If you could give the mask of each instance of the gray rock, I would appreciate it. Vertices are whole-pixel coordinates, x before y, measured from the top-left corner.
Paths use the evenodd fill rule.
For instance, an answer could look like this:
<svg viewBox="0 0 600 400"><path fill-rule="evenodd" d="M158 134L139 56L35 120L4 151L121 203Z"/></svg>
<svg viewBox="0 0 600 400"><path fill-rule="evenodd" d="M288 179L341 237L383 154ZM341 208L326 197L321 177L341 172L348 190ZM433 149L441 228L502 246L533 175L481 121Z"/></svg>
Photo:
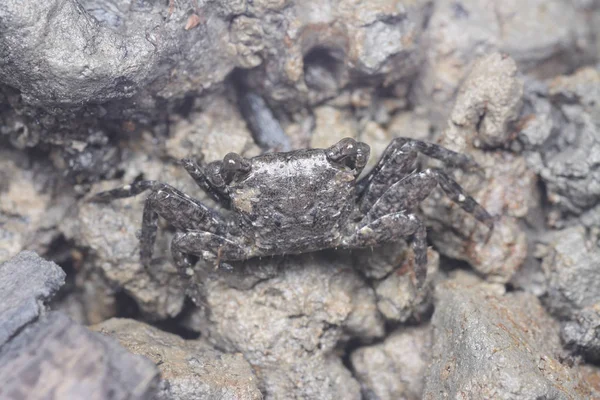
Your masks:
<svg viewBox="0 0 600 400"><path fill-rule="evenodd" d="M444 127L459 87L472 68L475 60L483 55L495 52L507 54L515 60L520 70L535 76L547 77L567 72L593 60L597 54L593 36L594 22L589 18L590 12L574 3L561 0L537 0L525 2L513 0L491 5L485 0L443 0L434 2L432 13L423 40L425 51L425 61L414 91L419 103L429 110L430 118L435 126Z"/></svg>
<svg viewBox="0 0 600 400"><path fill-rule="evenodd" d="M86 328L73 322L62 313L52 312L40 318L38 322L28 326L7 344L0 349L0 397L9 399L79 399L84 398L96 400L113 399L146 399L153 398L157 391L158 379L158 370L150 361L142 357L130 354L112 339L91 332Z"/></svg>
<svg viewBox="0 0 600 400"><path fill-rule="evenodd" d="M600 200L600 172L598 154L600 154L600 69L588 67L581 69L569 76L561 76L549 81L532 83L527 86L526 95L528 121L518 136L524 145L528 162L546 184L548 192L548 198L562 214L581 215L587 211L585 218L581 218L584 224L592 224L599 219L594 208ZM550 224L560 226L561 215L550 216Z"/></svg>
<svg viewBox="0 0 600 400"><path fill-rule="evenodd" d="M574 350L588 361L597 363L600 362L600 303L594 306L585 308L574 315L574 319L563 324L561 334L562 339L567 347Z"/></svg>
<svg viewBox="0 0 600 400"><path fill-rule="evenodd" d="M44 303L48 301L64 283L66 274L60 267L53 263L46 261L33 252L23 251L16 256L0 265L0 348L20 330L28 324L37 319L45 310Z"/></svg>
<svg viewBox="0 0 600 400"><path fill-rule="evenodd" d="M597 245L588 241L584 227L574 227L554 233L551 241L547 247L542 263L542 268L546 277L547 285L547 296L543 299L546 305L552 313L559 317L570 319L581 309L600 303L600 259L600 251Z"/></svg>
<svg viewBox="0 0 600 400"><path fill-rule="evenodd" d="M228 354L215 349L203 340L185 340L178 336L134 320L120 319L113 318L91 328L94 330L117 339L119 343L133 353L144 356L155 363L160 371L162 380L158 399L196 400L203 399L262 399L262 395L258 387L259 383L250 366L240 353Z"/></svg>
<svg viewBox="0 0 600 400"><path fill-rule="evenodd" d="M498 53L493 53L475 61L471 71L460 88L449 122L445 135L450 142L457 143L464 141L476 147L494 148L505 144L515 136L508 125L514 122L519 116L522 104L523 84L517 77L517 67L515 61L509 57Z"/></svg>
<svg viewBox="0 0 600 400"><path fill-rule="evenodd" d="M558 323L547 314L535 296L520 292L499 295L479 285L461 284L455 281L448 281L437 287L436 308L432 321L433 329L433 350L432 361L426 381L423 399L458 398L530 399L538 398L557 399L590 399L591 389L583 380L576 370L562 364L555 358L561 349L558 333Z"/></svg>
<svg viewBox="0 0 600 400"><path fill-rule="evenodd" d="M31 250L43 254L48 251L51 244L59 235L58 225L75 202L72 190L66 186L47 160L41 160L13 150L0 148L0 262L5 261L16 255L23 250Z"/></svg>
<svg viewBox="0 0 600 400"><path fill-rule="evenodd" d="M584 364L579 366L579 371L581 375L585 382L584 384L591 386L591 394L590 398L595 399L600 397L600 368L588 364Z"/></svg>
<svg viewBox="0 0 600 400"><path fill-rule="evenodd" d="M338 90L349 84L349 74L359 74L388 83L416 74L420 57L419 41L429 4L426 0L395 5L385 1L372 3L334 2L309 4L284 1L264 1L221 3L187 0L170 3L130 3L125 0L50 1L43 4L11 0L3 3L0 9L0 72L0 81L19 90L25 103L55 109L88 107L97 111L100 118L112 119L135 110L144 110L152 121L151 110L162 100L180 100L189 94L204 93L220 88L234 68L253 69L243 79L260 90L267 98L292 107L336 95ZM105 111L90 105L110 103Z"/></svg>
<svg viewBox="0 0 600 400"><path fill-rule="evenodd" d="M201 280L204 306L188 316L187 326L202 333L216 347L232 352L242 352L264 384L266 397L289 398L356 399L360 397L360 388L335 352L336 346L344 339L352 337L368 338L379 337L383 334L383 322L378 314L374 293L352 268L352 263L319 253L260 261L261 269L248 268L242 272L238 272L214 271L210 265ZM272 273L266 271L266 265L273 265Z"/></svg>
<svg viewBox="0 0 600 400"><path fill-rule="evenodd" d="M414 259L411 254L406 252L406 248L399 246L400 252L394 248L395 255L402 254L395 259L404 261L399 265L391 264L394 269L388 276L375 283L375 291L377 298L377 307L381 314L388 320L396 322L405 322L411 319L419 320L426 312L431 310L432 302L431 289L439 268L439 254L433 250L428 249L428 264L426 281L422 289L416 289L414 281ZM388 245L373 254L370 261L380 259L386 248L390 248L394 245ZM390 252L388 249L388 257Z"/></svg>
<svg viewBox="0 0 600 400"><path fill-rule="evenodd" d="M400 329L388 336L383 343L359 348L351 354L351 361L354 371L362 387L363 397L367 399L388 400L402 399L409 400L416 400L421 399L424 386L424 378L430 358L432 328L428 325L419 327Z"/></svg>

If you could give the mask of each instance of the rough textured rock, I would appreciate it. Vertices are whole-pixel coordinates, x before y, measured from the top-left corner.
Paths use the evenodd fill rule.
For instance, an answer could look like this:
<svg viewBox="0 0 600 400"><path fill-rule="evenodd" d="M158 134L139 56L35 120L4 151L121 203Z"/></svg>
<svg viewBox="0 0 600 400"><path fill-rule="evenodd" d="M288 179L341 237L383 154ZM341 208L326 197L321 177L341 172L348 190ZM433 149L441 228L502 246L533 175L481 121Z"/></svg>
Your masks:
<svg viewBox="0 0 600 400"><path fill-rule="evenodd" d="M527 121L519 135L520 140L524 145L528 162L546 184L548 192L548 198L562 213L579 215L587 211L580 221L588 226L597 226L600 219L596 206L600 198L600 161L597 156L600 152L600 69L591 67L579 70L572 75L559 77L545 82L530 82L527 88L525 117ZM560 225L557 220L560 216L551 217L550 222L555 225Z"/></svg>
<svg viewBox="0 0 600 400"><path fill-rule="evenodd" d="M576 3L560 0L538 0L523 2L516 0L494 3L484 0L443 0L434 2L433 9L423 41L425 45L425 62L414 91L419 103L427 107L434 125L444 126L458 88L471 69L475 60L483 55L495 52L506 53L516 61L520 70L542 77L553 76L570 70L594 59L596 51L592 30L593 22L588 16L590 11Z"/></svg>
<svg viewBox="0 0 600 400"><path fill-rule="evenodd" d="M496 53L492 53L475 61L471 71L464 82L460 87L449 122L449 126L444 135L450 136L447 140L463 147L465 142L476 147L492 148L503 145L514 137L509 125L517 119L521 110L523 91L523 83L517 77L517 67L514 60L507 56Z"/></svg>
<svg viewBox="0 0 600 400"><path fill-rule="evenodd" d="M173 135L166 140L165 149L168 156L178 160L188 157L197 158L202 158L206 163L222 159L229 151L248 156L258 155L259 150L253 140L237 107L223 97L219 96L214 98L201 112L196 112L185 118L178 119L173 126Z"/></svg>
<svg viewBox="0 0 600 400"><path fill-rule="evenodd" d="M78 208L73 210L73 216L61 223L61 230L65 236L81 247L90 249L91 262L90 266L96 266L108 281L121 287L134 298L144 313L153 318L164 318L177 315L182 309L185 295L181 280L176 269L170 261L168 247L170 236L169 231L161 230L155 252L156 261L148 272L139 263L139 243L136 233L141 227L144 194L138 198L120 200L107 205L85 202L80 203ZM184 177L185 171L181 172L176 166L159 162L154 157L137 153L130 161L122 182L105 182L93 186L92 193L122 185L126 182L131 182L142 172L146 178L165 180L177 187L180 180ZM189 188L195 187L190 177ZM192 190L191 195L196 195Z"/></svg>
<svg viewBox="0 0 600 400"><path fill-rule="evenodd" d="M46 315L20 332L14 339L0 349L0 398L11 398L44 399L50 398L71 399L85 398L97 400L114 399L150 399L156 394L158 381L158 370L148 359L128 353L112 339L91 332L86 328L73 322L62 313L53 312Z"/></svg>
<svg viewBox="0 0 600 400"><path fill-rule="evenodd" d="M6 149L0 149L0 262L7 260L23 250L27 249L42 253L46 252L53 241L59 236L58 225L75 200L72 196L72 191L63 185L60 176L54 172L47 161L35 160L31 157Z"/></svg>
<svg viewBox="0 0 600 400"><path fill-rule="evenodd" d="M66 275L62 269L54 263L46 261L33 252L23 251L16 256L0 265L0 314L0 347L25 326L38 318L44 311L44 305L58 290L64 283Z"/></svg>
<svg viewBox="0 0 600 400"><path fill-rule="evenodd" d="M188 317L187 327L202 331L203 336L219 348L243 353L263 382L266 396L274 398L360 398L360 388L334 351L339 342L346 336L370 338L383 335L383 323L377 312L374 292L352 269L352 265L321 253L261 261L259 269L249 263L233 271L196 271L195 277L202 275L205 309L199 309Z"/></svg>
<svg viewBox="0 0 600 400"><path fill-rule="evenodd" d="M429 2L422 1L393 4L386 1L356 3L352 1L311 4L282 1L263 1L226 3L178 1L171 5L160 2L130 5L127 1L115 0L108 2L68 0L43 3L9 1L3 3L0 13L3 23L0 28L1 81L20 90L26 103L55 107L80 107L88 103L98 104L113 100L144 99L135 106L142 109L153 104L144 94L167 99L176 99L220 85L235 67L254 68L246 81L259 87L267 97L292 103L330 95L347 84L350 73L384 78L388 82L415 74L420 56L419 41ZM55 25L62 29L48 29Z"/></svg>
<svg viewBox="0 0 600 400"><path fill-rule="evenodd" d="M351 361L355 374L362 386L363 398L369 399L388 400L400 399L413 400L421 399L424 386L424 378L430 358L432 326L426 325L420 327L400 329L388 336L383 343L359 348L351 354Z"/></svg>
<svg viewBox="0 0 600 400"><path fill-rule="evenodd" d="M430 218L433 231L431 237L439 250L444 255L466 261L491 280L507 282L524 261L527 253L527 244L525 234L519 226L517 218L525 217L532 205L538 202L536 177L522 157L506 151L488 152L477 150L474 146L496 146L504 144L512 138L510 123L517 117L521 102L522 85L515 75L515 66L513 61L498 54L493 54L479 60L461 88L446 129L440 139L441 144L455 151L469 153L483 169L469 173L456 172L457 181L489 212L497 218L493 234L486 244L487 229L439 193L432 195L423 205L424 212Z"/></svg>
<svg viewBox="0 0 600 400"><path fill-rule="evenodd" d="M561 333L562 339L567 347L576 351L577 354L583 355L588 361L598 363L600 362L600 302L594 306L585 308L577 313L575 315L572 321L564 323Z"/></svg>
<svg viewBox="0 0 600 400"><path fill-rule="evenodd" d="M589 241L586 236L585 229L580 226L556 232L553 236L545 251L546 253L543 259L542 266L547 282L548 288L547 295L544 299L546 305L552 313L559 317L570 318L583 308L593 306L600 303L600 259L600 251L597 245Z"/></svg>
<svg viewBox="0 0 600 400"><path fill-rule="evenodd" d="M436 310L432 320L433 330L433 359L425 384L424 399L457 398L531 399L536 398L567 399L590 398L591 389L574 369L560 363L556 358L561 349L558 334L558 323L548 316L535 296L525 293L495 294L478 285L468 285L447 281L436 288Z"/></svg>
<svg viewBox="0 0 600 400"><path fill-rule="evenodd" d="M427 277L422 289L416 289L413 272L414 268L414 259L407 247L395 243L383 247L374 253L366 249L356 262L356 264L360 271L368 271L381 266L383 263L387 264L386 269L390 269L390 274L373 283L377 300L377 307L381 314L388 320L396 322L405 322L412 318L418 321L425 313L431 309L432 303L431 291L432 283L436 279L439 267L439 254L433 250L428 249L428 260Z"/></svg>
<svg viewBox="0 0 600 400"><path fill-rule="evenodd" d="M195 399L262 399L262 395L258 387L258 381L249 365L240 354L226 354L215 349L203 340L185 340L176 335L165 332L135 320L121 319L111 319L91 328L94 330L117 339L121 345L133 353L147 357L155 363L160 371L162 380L158 399Z"/></svg>

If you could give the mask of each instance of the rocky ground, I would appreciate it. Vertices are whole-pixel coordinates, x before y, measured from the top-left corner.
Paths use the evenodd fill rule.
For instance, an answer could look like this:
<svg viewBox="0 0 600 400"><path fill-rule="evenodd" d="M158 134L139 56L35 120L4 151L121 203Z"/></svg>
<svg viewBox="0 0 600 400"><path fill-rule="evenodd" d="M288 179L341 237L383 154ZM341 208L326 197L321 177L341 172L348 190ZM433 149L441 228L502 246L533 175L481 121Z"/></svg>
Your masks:
<svg viewBox="0 0 600 400"><path fill-rule="evenodd" d="M600 395L600 1L537 0L495 2L482 0L352 1L255 0L251 1L7 0L0 2L0 398L187 399L592 399ZM231 270L198 263L191 274L181 275L174 265L168 248L174 229L161 220L153 264L147 270L140 265L138 234L141 224L144 195L103 204L87 201L95 193L146 178L166 182L214 207L219 207L189 177L178 160L188 156L207 163L234 152L250 157L265 151L328 146L348 136L371 145L370 169L392 139L401 136L427 140L470 155L483 167L479 172L447 171L497 219L492 236L486 241L487 229L436 190L418 210L428 226L428 277L422 290L414 286L412 249L404 242L355 251L337 250L236 263ZM423 159L421 164L440 167L436 161Z"/></svg>

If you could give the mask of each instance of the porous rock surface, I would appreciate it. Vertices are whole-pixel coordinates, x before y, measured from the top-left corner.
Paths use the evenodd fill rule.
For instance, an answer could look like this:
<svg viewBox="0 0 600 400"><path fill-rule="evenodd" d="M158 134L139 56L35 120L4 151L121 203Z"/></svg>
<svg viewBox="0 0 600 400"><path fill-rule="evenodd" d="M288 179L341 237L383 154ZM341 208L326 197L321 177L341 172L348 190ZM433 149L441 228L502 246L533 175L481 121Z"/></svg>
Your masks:
<svg viewBox="0 0 600 400"><path fill-rule="evenodd" d="M262 394L258 387L259 383L250 366L244 359L243 354L229 354L216 350L204 340L185 340L174 334L168 333L138 321L125 319L113 318L92 327L91 329L118 340L121 345L134 354L140 355L150 359L156 364L161 374L161 381L158 399L196 400L201 399L235 399L239 400L262 399Z"/></svg>
<svg viewBox="0 0 600 400"><path fill-rule="evenodd" d="M478 60L460 89L446 127L439 141L452 150L469 154L481 166L481 170L467 172L457 171L455 175L457 180L496 220L492 234L481 224L438 191L423 203L423 210L430 220L433 230L431 237L441 253L450 257L466 261L476 270L494 281L507 282L524 262L527 252L527 244L525 235L517 220L527 215L530 206L536 202L536 177L521 156L507 151L487 152L476 147L493 147L506 144L511 140L511 123L519 116L523 84L516 75L515 62L508 57L493 53Z"/></svg>
<svg viewBox="0 0 600 400"><path fill-rule="evenodd" d="M500 3L483 0L439 0L434 2L427 29L424 35L425 59L422 71L415 86L415 93L419 99L419 103L426 106L433 123L438 126L445 125L458 89L478 58L494 52L505 53L515 60L520 70L539 77L545 77L561 74L596 58L593 22L587 17L598 5L592 3L557 0L537 0L524 2L516 0L504 1Z"/></svg>
<svg viewBox="0 0 600 400"><path fill-rule="evenodd" d="M378 313L374 292L352 268L352 264L318 253L281 259L263 260L259 269L250 267L238 272L213 272L202 277L205 306L188 317L187 327L201 331L203 336L219 348L243 353L263 383L265 392L272 398L314 398L333 399L338 397L360 399L360 387L334 350L345 337L379 338L383 333L383 322Z"/></svg>
<svg viewBox="0 0 600 400"><path fill-rule="evenodd" d="M363 397L369 399L389 400L398 399L415 400L420 399L424 386L424 376L430 361L432 340L432 330L430 324L418 327L408 328L401 328L391 334L381 343L360 348L351 353L351 362L358 380L361 384Z"/></svg>

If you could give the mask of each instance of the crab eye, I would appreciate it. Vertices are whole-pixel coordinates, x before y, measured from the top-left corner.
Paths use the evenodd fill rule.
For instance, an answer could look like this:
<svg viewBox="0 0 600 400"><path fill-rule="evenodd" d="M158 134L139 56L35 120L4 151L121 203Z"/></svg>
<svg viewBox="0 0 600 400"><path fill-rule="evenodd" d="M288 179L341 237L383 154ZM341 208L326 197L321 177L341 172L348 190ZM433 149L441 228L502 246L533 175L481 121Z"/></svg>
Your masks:
<svg viewBox="0 0 600 400"><path fill-rule="evenodd" d="M222 174L224 178L227 182L231 182L236 175L248 173L251 169L251 165L250 161L244 158L236 153L229 153L223 158L222 169Z"/></svg>
<svg viewBox="0 0 600 400"><path fill-rule="evenodd" d="M326 150L326 156L329 161L347 166L358 171L362 171L368 160L370 152L370 148L366 143L358 142L351 138L345 138L327 149Z"/></svg>

